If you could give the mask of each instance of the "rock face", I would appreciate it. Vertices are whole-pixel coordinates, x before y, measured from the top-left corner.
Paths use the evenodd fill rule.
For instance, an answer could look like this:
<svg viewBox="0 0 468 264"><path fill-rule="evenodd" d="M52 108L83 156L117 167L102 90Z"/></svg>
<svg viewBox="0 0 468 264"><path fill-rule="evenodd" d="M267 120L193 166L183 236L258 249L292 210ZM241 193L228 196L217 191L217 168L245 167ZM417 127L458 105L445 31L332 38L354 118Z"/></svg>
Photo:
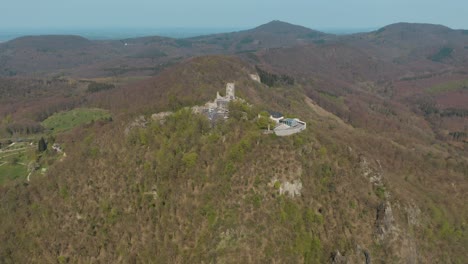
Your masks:
<svg viewBox="0 0 468 264"><path fill-rule="evenodd" d="M332 254L331 259L331 263L334 264L348 264L349 262L345 256L341 255L341 253L337 250L336 252Z"/></svg>
<svg viewBox="0 0 468 264"><path fill-rule="evenodd" d="M395 217L401 216L402 210L405 214L409 226L417 226L420 224L421 210L413 203L401 206L398 201L393 199L389 191L386 191L386 187L384 175L384 171L378 160L370 160L362 155L359 158L359 163L362 174L369 182L375 190L384 190L383 196L377 193L381 201L376 209L376 215L374 227L374 243L383 247L386 254L391 255L406 263L418 263L419 256L418 255L417 245L413 236L405 230L405 227L398 224L400 219ZM363 249L362 253L365 258L365 263L371 263L369 252Z"/></svg>
<svg viewBox="0 0 468 264"><path fill-rule="evenodd" d="M159 112L161 113L156 113L151 115L151 119L155 121L159 121L162 124L164 124L165 120L165 118L171 115L173 113L171 112Z"/></svg>
<svg viewBox="0 0 468 264"><path fill-rule="evenodd" d="M292 198L293 198L300 195L301 194L302 186L302 182L299 180L293 180L295 181L291 182L286 181L282 183L281 184L279 191L280 195L288 195Z"/></svg>
<svg viewBox="0 0 468 264"><path fill-rule="evenodd" d="M365 259L365 263L367 264L371 264L371 258L370 254L367 250L363 250L363 252Z"/></svg>
<svg viewBox="0 0 468 264"><path fill-rule="evenodd" d="M360 158L360 165L362 173L364 177L369 179L369 182L373 184L375 186L383 186L383 173L379 161L377 161L378 167L380 168L376 169L372 168L369 161L368 161L366 157L362 156Z"/></svg>
<svg viewBox="0 0 468 264"><path fill-rule="evenodd" d="M148 122L144 116L142 115L138 117L131 123L125 128L124 133L126 135L128 135L132 129L137 128L143 128L147 126Z"/></svg>
<svg viewBox="0 0 468 264"><path fill-rule="evenodd" d="M400 226L396 223L390 202L386 201L381 203L377 208L375 227L375 231L377 243L383 245L388 254L392 255L407 263L413 264L418 262L419 257L415 241L411 234L402 230ZM369 263L366 259L366 263Z"/></svg>
<svg viewBox="0 0 468 264"><path fill-rule="evenodd" d="M299 179L294 180L290 181L285 180L281 181L276 178L273 178L268 185L269 187L274 188L279 191L280 196L281 195L287 195L292 198L296 197L301 195L301 193L303 186L301 180Z"/></svg>
<svg viewBox="0 0 468 264"><path fill-rule="evenodd" d="M383 202L378 206L377 211L376 221L375 225L376 229L376 233L379 239L381 240L385 239L388 235L390 233L395 229L394 226L394 219L392 209L389 202Z"/></svg>

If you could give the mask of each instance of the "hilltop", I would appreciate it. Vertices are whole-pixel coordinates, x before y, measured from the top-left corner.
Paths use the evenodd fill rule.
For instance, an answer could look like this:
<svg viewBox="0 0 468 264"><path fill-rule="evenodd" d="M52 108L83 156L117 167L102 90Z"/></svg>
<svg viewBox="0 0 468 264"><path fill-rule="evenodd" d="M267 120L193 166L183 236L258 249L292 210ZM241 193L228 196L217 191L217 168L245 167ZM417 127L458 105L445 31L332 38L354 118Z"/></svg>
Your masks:
<svg viewBox="0 0 468 264"><path fill-rule="evenodd" d="M28 36L20 37L10 41L2 47L6 49L26 49L49 50L55 50L76 49L88 48L93 42L85 38L78 36L68 35L44 35L42 36Z"/></svg>

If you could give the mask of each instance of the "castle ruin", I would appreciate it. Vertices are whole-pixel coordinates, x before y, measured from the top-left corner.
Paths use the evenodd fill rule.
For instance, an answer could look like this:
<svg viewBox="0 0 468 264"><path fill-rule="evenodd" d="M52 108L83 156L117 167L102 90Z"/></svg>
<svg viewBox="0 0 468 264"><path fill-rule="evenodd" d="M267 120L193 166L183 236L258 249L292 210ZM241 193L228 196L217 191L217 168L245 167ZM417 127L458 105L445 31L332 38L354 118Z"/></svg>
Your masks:
<svg viewBox="0 0 468 264"><path fill-rule="evenodd" d="M208 102L203 106L196 106L192 108L193 112L202 114L207 116L210 121L214 122L218 120L222 120L227 119L229 115L229 111L228 107L230 102L237 99L235 96L235 83L227 83L226 88L226 96L221 96L218 91L214 101Z"/></svg>

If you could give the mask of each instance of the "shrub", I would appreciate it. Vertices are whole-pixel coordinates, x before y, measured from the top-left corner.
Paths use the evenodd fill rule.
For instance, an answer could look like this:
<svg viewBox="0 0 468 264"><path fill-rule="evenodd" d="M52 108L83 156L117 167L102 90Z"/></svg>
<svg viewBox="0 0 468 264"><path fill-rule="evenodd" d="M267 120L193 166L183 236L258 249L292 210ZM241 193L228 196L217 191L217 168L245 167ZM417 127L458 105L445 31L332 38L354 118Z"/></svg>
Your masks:
<svg viewBox="0 0 468 264"><path fill-rule="evenodd" d="M436 62L440 62L449 57L451 57L452 51L453 53L453 48L447 47L443 47L435 54L429 57L429 59Z"/></svg>
<svg viewBox="0 0 468 264"><path fill-rule="evenodd" d="M385 188L382 186L378 186L375 191L376 195L381 199L384 199L385 197Z"/></svg>
<svg viewBox="0 0 468 264"><path fill-rule="evenodd" d="M88 84L87 92L91 93L108 90L116 88L115 87L115 85L111 84L103 83L91 82L93 83Z"/></svg>
<svg viewBox="0 0 468 264"><path fill-rule="evenodd" d="M197 153L192 152L190 153L185 153L183 156L182 160L186 168L192 168L196 165L198 157Z"/></svg>
<svg viewBox="0 0 468 264"><path fill-rule="evenodd" d="M42 136L38 143L38 150L39 152L43 152L47 150L47 144L44 138Z"/></svg>
<svg viewBox="0 0 468 264"><path fill-rule="evenodd" d="M263 70L257 66L256 68L258 73L260 77L261 82L271 87L273 86L290 85L294 85L295 81L293 77L286 75L279 75L272 73Z"/></svg>

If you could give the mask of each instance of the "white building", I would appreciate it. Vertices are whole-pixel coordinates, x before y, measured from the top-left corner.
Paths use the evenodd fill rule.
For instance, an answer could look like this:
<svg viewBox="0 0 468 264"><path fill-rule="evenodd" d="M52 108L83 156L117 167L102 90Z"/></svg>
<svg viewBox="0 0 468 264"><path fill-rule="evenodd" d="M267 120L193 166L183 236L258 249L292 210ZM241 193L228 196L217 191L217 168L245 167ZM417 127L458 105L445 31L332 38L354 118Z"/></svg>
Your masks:
<svg viewBox="0 0 468 264"><path fill-rule="evenodd" d="M293 118L284 118L282 114L274 112L272 112L270 116L270 119L276 122L277 126L273 129L274 133L278 136L288 136L293 134L298 133L306 129L308 127L307 126L306 122L299 120L301 119L296 118L292 119Z"/></svg>

